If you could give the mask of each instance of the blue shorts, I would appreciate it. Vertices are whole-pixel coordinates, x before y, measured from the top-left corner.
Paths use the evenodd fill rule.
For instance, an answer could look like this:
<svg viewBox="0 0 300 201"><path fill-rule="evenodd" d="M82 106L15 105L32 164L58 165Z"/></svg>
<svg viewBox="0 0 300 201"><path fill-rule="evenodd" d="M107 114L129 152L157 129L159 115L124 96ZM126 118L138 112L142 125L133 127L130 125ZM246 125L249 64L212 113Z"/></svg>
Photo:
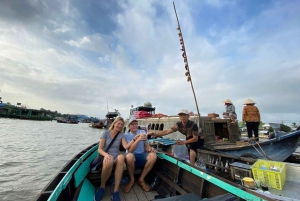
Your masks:
<svg viewBox="0 0 300 201"><path fill-rule="evenodd" d="M145 153L138 154L134 154L135 158L135 167L139 168L143 168L145 165L147 161L147 159L148 153L144 152Z"/></svg>

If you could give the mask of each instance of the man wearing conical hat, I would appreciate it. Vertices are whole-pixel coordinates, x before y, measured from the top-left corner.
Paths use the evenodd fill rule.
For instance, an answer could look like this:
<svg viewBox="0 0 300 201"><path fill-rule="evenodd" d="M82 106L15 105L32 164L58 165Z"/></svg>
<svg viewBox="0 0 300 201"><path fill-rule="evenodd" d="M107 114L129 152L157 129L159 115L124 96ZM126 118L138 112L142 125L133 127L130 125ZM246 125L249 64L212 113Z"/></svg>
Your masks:
<svg viewBox="0 0 300 201"><path fill-rule="evenodd" d="M225 104L226 108L226 112L223 112L223 118L226 118L231 120L231 123L236 123L237 116L235 112L235 107L231 101L230 99L227 99L222 102Z"/></svg>
<svg viewBox="0 0 300 201"><path fill-rule="evenodd" d="M260 122L260 114L259 109L255 106L253 105L257 104L253 101L254 100L248 99L244 102L245 107L244 105L242 116L242 120L244 124L246 121L246 125L249 139L252 138L252 130L254 133L256 142L257 141L259 141L258 134L258 129Z"/></svg>

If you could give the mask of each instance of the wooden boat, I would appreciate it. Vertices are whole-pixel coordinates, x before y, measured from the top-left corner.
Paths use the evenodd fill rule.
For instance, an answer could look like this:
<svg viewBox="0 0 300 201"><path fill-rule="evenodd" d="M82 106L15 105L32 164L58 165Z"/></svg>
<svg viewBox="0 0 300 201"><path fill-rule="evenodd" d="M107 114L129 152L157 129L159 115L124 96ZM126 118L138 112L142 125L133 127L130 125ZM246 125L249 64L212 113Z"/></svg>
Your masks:
<svg viewBox="0 0 300 201"><path fill-rule="evenodd" d="M76 119L70 118L67 119L63 118L59 118L61 117L57 118L57 123L61 123L72 124L78 124L78 121Z"/></svg>
<svg viewBox="0 0 300 201"><path fill-rule="evenodd" d="M272 124L276 131L275 138L271 139L267 139L258 142L254 141L249 143L247 138L246 142L241 140L242 139L241 133L237 124L232 124L229 119L220 119L207 116L190 116L189 119L199 124L205 136L205 149L215 152L233 155L240 157L248 157L266 159L271 159L277 161L283 161L289 157L297 149L300 144L300 131L298 130L288 133L283 133L279 131L278 124ZM149 118L138 118L139 125L145 127L149 130L157 131L160 130L165 130L171 128L176 122L181 121L177 115L157 118L153 117ZM134 112L141 110L148 112L154 116L155 112L155 107L144 107L140 106L135 108L130 109L130 118L134 116ZM177 139L183 139L186 137L179 133L178 131L167 136L168 138ZM127 121L126 126L128 129Z"/></svg>
<svg viewBox="0 0 300 201"><path fill-rule="evenodd" d="M230 181L234 181L238 183L240 182L241 178L246 177L252 177L253 172L248 168L253 165L258 160L256 159L233 156L234 155L220 154L213 152L198 149L198 157L201 157L204 161L209 172L211 172L226 179ZM268 191L273 195L275 200L278 199L277 196L282 196L284 200L298 200L299 196L297 190L300 184L300 174L299 176L300 168L300 164L285 162L285 178L286 180L283 186L282 191L274 188L269 188ZM225 164L227 161L230 165L230 171L225 172L225 167L220 164ZM219 163L217 164L212 162L213 159L218 159ZM262 193L261 190L256 189L257 192ZM244 166L240 164L247 164ZM277 177L274 179L278 179Z"/></svg>
<svg viewBox="0 0 300 201"><path fill-rule="evenodd" d="M121 189L123 188L126 182L127 173L125 167L120 188L120 196L122 200L153 200L157 198L171 197L172 200L181 196L182 199L192 200L191 197L196 198L193 200L199 200L203 198L218 200L225 200L219 197L224 195L231 200L255 200L259 201L270 200L274 200L274 196L269 194L261 194L241 186L235 183L228 181L223 178L203 170L197 167L161 152L162 153L158 153L158 159L153 169L146 178L147 183L151 183L152 191L148 192L141 191L141 188L135 185L129 194L123 194ZM40 193L35 200L40 201L49 200L47 201L88 200L92 200L101 180L99 172L91 173L89 169L89 165L93 158L97 155L98 143L90 146L85 149L69 161L46 187ZM109 179L106 189L106 193L103 200L110 200L110 196L112 188L110 184L113 179ZM134 171L137 177L140 174L139 170ZM277 200L285 200L285 198L278 196ZM159 200L164 201L164 199Z"/></svg>
<svg viewBox="0 0 300 201"><path fill-rule="evenodd" d="M119 114L118 110L113 111L115 112L107 112L106 116L106 120L104 122L104 126L105 128L109 128L111 124L117 116L120 116L120 112Z"/></svg>
<svg viewBox="0 0 300 201"><path fill-rule="evenodd" d="M95 128L101 129L104 128L104 122L100 120L98 122L94 122L92 121L89 125L90 127Z"/></svg>

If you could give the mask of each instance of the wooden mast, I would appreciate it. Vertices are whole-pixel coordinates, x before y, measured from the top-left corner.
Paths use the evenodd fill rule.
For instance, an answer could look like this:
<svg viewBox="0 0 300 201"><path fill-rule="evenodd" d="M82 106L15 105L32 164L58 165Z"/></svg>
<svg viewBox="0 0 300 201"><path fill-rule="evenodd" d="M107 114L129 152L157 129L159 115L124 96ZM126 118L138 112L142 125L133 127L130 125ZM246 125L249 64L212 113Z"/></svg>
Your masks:
<svg viewBox="0 0 300 201"><path fill-rule="evenodd" d="M180 43L182 46L182 47L181 51L183 52L182 57L184 58L185 68L186 69L185 76L187 76L187 82L190 82L191 84L192 91L193 93L196 106L198 115L199 125L199 129L200 127L200 114L199 110L195 93L192 81L191 74L189 67L187 58L187 54L186 52L183 38L178 17L175 6L175 3L173 2L174 9L178 24L177 31L178 29L178 35L180 39Z"/></svg>

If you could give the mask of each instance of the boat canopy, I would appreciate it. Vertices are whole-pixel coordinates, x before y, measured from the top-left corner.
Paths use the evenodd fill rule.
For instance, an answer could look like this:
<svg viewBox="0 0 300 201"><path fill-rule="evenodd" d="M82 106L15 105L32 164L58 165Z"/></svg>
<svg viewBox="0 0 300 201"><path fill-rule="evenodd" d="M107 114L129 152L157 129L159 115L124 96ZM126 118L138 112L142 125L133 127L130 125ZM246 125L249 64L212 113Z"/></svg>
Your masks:
<svg viewBox="0 0 300 201"><path fill-rule="evenodd" d="M107 118L113 118L118 116L118 113L116 112L108 112L106 115Z"/></svg>

